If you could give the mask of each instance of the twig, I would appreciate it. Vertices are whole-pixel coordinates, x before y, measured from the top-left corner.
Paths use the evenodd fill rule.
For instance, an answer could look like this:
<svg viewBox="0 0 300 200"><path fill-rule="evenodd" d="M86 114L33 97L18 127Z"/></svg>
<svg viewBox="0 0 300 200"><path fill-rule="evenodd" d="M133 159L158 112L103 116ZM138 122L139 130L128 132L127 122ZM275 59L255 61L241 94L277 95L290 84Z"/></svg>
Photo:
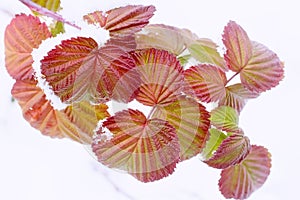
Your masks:
<svg viewBox="0 0 300 200"><path fill-rule="evenodd" d="M81 28L74 23L66 20L60 15L41 6L29 0L18 0L21 2L31 9L32 10L44 15L48 17L50 17L58 21L60 21L78 29L81 30Z"/></svg>

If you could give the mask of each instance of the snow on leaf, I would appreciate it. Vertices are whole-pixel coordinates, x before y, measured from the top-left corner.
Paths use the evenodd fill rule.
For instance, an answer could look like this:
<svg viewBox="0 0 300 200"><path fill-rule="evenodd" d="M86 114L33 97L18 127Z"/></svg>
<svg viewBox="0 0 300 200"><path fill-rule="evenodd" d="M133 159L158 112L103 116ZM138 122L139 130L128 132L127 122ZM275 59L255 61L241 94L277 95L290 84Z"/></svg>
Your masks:
<svg viewBox="0 0 300 200"><path fill-rule="evenodd" d="M222 170L221 175L219 182L219 188L221 192L225 198L243 199L247 199L253 192L262 186L265 182L270 173L271 163L271 156L267 149L261 146L252 145L250 152L244 160L240 163L236 165Z"/></svg>
<svg viewBox="0 0 300 200"><path fill-rule="evenodd" d="M247 100L250 99L255 98L259 96L259 93L255 92L252 92L245 88L242 84L238 83L239 84L236 84L226 87L226 96L222 99L219 101L219 105L229 106L233 108L239 112L241 112L241 111L245 105Z"/></svg>
<svg viewBox="0 0 300 200"><path fill-rule="evenodd" d="M177 100L171 104L164 106L157 107L152 117L162 119L168 121L176 130L177 135L179 140L181 153L180 152L180 157L181 161L188 159L196 155L201 152L205 144L208 137L208 130L210 123L209 119L209 114L202 105L195 100L184 96L180 96Z"/></svg>
<svg viewBox="0 0 300 200"><path fill-rule="evenodd" d="M134 61L131 59L130 55L117 46L113 45L106 45L99 48L97 43L91 38L78 37L63 41L52 50L48 54L45 58L41 61L42 65L41 69L47 80L52 87L55 94L58 95L63 102L71 103L75 101L79 101L83 99L90 100L96 103L107 101L114 93L120 91L119 89L115 87L119 81L128 86L128 91L122 94L133 94L133 90L131 93L131 86L135 91L135 79L133 79L127 84L126 80L131 79L128 75L133 75L133 73L126 73L130 70L135 67ZM118 100L129 101L128 96L122 97L120 93ZM126 79L122 76L126 74Z"/></svg>
<svg viewBox="0 0 300 200"><path fill-rule="evenodd" d="M124 35L131 34L135 33L139 31L145 26L149 23L149 19L152 17L156 7L152 6L132 5L128 5L123 7L113 9L106 12L107 16L107 18L106 23L104 27L105 29L110 31L111 35L119 37Z"/></svg>
<svg viewBox="0 0 300 200"><path fill-rule="evenodd" d="M224 30L223 38L223 42L227 50L225 56L224 56L228 66L232 71L239 72L242 68L246 66L250 59L252 55L252 44L247 34L244 29L235 22L234 21L230 21L227 25Z"/></svg>
<svg viewBox="0 0 300 200"><path fill-rule="evenodd" d="M97 156L98 160L109 167L124 170L142 182L149 182L161 179L173 173L176 164L179 160L180 149L176 133L175 128L166 121L159 119L153 119L147 120L145 116L139 111L130 109L115 113L115 116L108 118L103 124L103 126L109 129L113 135L112 139L104 142L94 142L92 145L93 150Z"/></svg>
<svg viewBox="0 0 300 200"><path fill-rule="evenodd" d="M219 67L225 71L228 69L224 60L220 55L217 50L217 45L209 39L205 39L203 38L201 39L195 40L193 43L189 44L188 49L192 56L197 60L202 63L208 63L213 64Z"/></svg>
<svg viewBox="0 0 300 200"><path fill-rule="evenodd" d="M215 66L210 64L199 64L188 69L184 71L185 79L185 85L184 92L187 94L197 98L204 102L215 102L225 97L226 93L225 89L226 79L227 81L225 74L222 70Z"/></svg>
<svg viewBox="0 0 300 200"><path fill-rule="evenodd" d="M106 12L98 11L85 15L84 18L89 24L98 24L105 29L110 31L110 35L113 37L122 37L125 35L131 35L141 30L145 26L149 23L149 19L152 17L155 10L154 6L130 5L125 6L117 8L110 10Z"/></svg>
<svg viewBox="0 0 300 200"><path fill-rule="evenodd" d="M154 49L146 49L137 51L132 54L133 59L136 61L137 69L141 80L141 84L137 95L136 100L145 105L150 106L154 106L158 104L162 105L166 105L175 101L180 94L182 90L183 74L183 69L176 57L172 54L168 53L167 51Z"/></svg>
<svg viewBox="0 0 300 200"><path fill-rule="evenodd" d="M10 75L15 79L19 80L30 79L33 75L33 70L32 66L33 60L31 54L34 48L37 48L43 41L51 36L51 34L48 30L46 24L40 22L39 18L29 15L21 14L16 16L7 27L5 31L5 41L4 39L5 47L5 61L7 70Z"/></svg>
<svg viewBox="0 0 300 200"><path fill-rule="evenodd" d="M233 108L228 106L219 106L211 111L211 118L210 116L211 124L215 127L224 131L230 132L234 132L239 133L241 130L238 125L239 121L239 115L237 111Z"/></svg>
<svg viewBox="0 0 300 200"><path fill-rule="evenodd" d="M12 90L13 97L18 101L20 106L21 106L24 118L30 123L30 125L38 130L43 134L52 137L62 138L65 137L70 138L81 143L91 143L92 137L94 133L93 130L97 127L98 121L108 116L106 105L91 105L85 102L77 103L69 106L64 110L59 111L54 109L49 100L47 100L45 95L41 89L37 85L37 81L33 79L29 80L17 80Z"/></svg>
<svg viewBox="0 0 300 200"><path fill-rule="evenodd" d="M223 140L227 137L223 132L217 129L213 128L212 127L209 131L209 138L207 142L206 143L205 147L202 152L202 156L207 160L213 156L213 154L218 148L221 144Z"/></svg>
<svg viewBox="0 0 300 200"><path fill-rule="evenodd" d="M244 86L251 91L258 92L263 92L272 88L278 85L283 78L284 74L283 68L283 64L280 60L276 54L263 45L256 42L252 42L253 50L252 56L248 63L242 70L240 74L241 81Z"/></svg>
<svg viewBox="0 0 300 200"><path fill-rule="evenodd" d="M155 48L157 49L166 50L173 54L178 55L182 53L185 49L185 42L184 37L187 37L183 34L182 30L176 27L164 25L162 24L151 24L144 27L142 31L136 34L136 39L137 47L138 49Z"/></svg>
<svg viewBox="0 0 300 200"><path fill-rule="evenodd" d="M18 102L22 110L24 118L29 122L31 126L37 129L47 136L61 138L65 135L59 130L58 125L57 127L58 122L55 116L55 111L43 92L37 85L37 81L33 79L29 80L17 80L12 89L12 95Z"/></svg>
<svg viewBox="0 0 300 200"><path fill-rule="evenodd" d="M212 157L205 161L204 162L210 166L216 168L220 169L224 169L233 165L240 163L248 154L251 148L249 138L240 134L234 134L223 140L223 141L216 151Z"/></svg>

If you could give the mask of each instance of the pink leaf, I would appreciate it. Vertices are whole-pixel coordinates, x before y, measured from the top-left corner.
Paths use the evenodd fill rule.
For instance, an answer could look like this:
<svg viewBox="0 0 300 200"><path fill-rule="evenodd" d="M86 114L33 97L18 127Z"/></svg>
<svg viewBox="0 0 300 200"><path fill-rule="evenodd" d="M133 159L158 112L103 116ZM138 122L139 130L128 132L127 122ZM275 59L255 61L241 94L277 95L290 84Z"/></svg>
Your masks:
<svg viewBox="0 0 300 200"><path fill-rule="evenodd" d="M244 86L251 91L258 92L263 92L272 88L278 85L283 78L283 63L281 62L276 54L263 45L255 42L252 42L253 50L252 56L247 65L243 69L240 74L241 81Z"/></svg>
<svg viewBox="0 0 300 200"><path fill-rule="evenodd" d="M247 100L250 99L255 98L259 96L259 93L252 91L254 92L252 92L245 88L242 84L238 83L239 84L236 84L226 87L226 96L222 99L219 101L219 105L222 105L229 106L233 108L239 112L241 112L241 111L245 105Z"/></svg>
<svg viewBox="0 0 300 200"><path fill-rule="evenodd" d="M215 168L222 169L232 166L241 162L247 156L249 152L251 147L250 144L248 137L238 134L235 134L230 136L223 140L223 141L212 157L205 161L204 162L210 166Z"/></svg>
<svg viewBox="0 0 300 200"><path fill-rule="evenodd" d="M150 106L154 106L158 104L162 105L166 105L172 102L176 101L177 97L181 94L182 89L183 75L183 69L179 62L174 55L162 50L152 49L143 50L137 51L133 53L133 57L136 62L138 72L141 80L141 84L136 99L145 105Z"/></svg>
<svg viewBox="0 0 300 200"><path fill-rule="evenodd" d="M115 114L115 116L108 118L103 124L103 126L109 129L113 135L112 140L97 142L97 137L92 147L100 162L110 167L125 170L139 180L143 182L149 182L161 179L173 173L176 164L179 160L180 149L176 133L175 128L166 121L159 119L153 119L147 120L141 111L129 109ZM97 136L101 138L101 135Z"/></svg>
<svg viewBox="0 0 300 200"><path fill-rule="evenodd" d="M224 72L220 68L210 64L199 64L201 65L194 66L188 69L184 72L185 78L185 87L184 92L191 96L196 97L202 101L207 103L211 102L215 102L225 97L226 93L225 88L226 82L227 80Z"/></svg>
<svg viewBox="0 0 300 200"><path fill-rule="evenodd" d="M33 60L31 54L34 48L38 48L42 41L50 37L51 35L46 25L46 24L40 22L39 18L29 15L21 14L16 16L7 27L5 31L5 38L4 42L5 46L5 61L7 70L10 75L15 79L19 80L30 79L33 75L33 70L32 66Z"/></svg>
<svg viewBox="0 0 300 200"><path fill-rule="evenodd" d="M228 65L231 70L236 72L240 71L243 67L247 65L248 62L252 56L252 44L247 34L236 22L230 21L227 25L224 30L223 38L223 42L227 50L225 55L225 59Z"/></svg>
<svg viewBox="0 0 300 200"><path fill-rule="evenodd" d="M267 149L261 146L252 145L250 152L244 160L240 163L236 165L222 170L221 177L219 181L219 188L225 198L244 199L248 198L253 192L262 186L265 182L267 178L270 173L271 163L271 156Z"/></svg>

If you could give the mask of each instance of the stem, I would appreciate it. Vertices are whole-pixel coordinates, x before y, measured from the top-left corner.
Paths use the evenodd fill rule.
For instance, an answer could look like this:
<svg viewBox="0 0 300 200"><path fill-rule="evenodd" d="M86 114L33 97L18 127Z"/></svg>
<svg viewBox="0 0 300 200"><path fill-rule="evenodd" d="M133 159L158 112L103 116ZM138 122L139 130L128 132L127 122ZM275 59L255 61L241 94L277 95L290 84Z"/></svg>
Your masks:
<svg viewBox="0 0 300 200"><path fill-rule="evenodd" d="M156 106L152 107L152 108L147 117L147 120L151 118L153 114L156 109L157 106Z"/></svg>
<svg viewBox="0 0 300 200"><path fill-rule="evenodd" d="M48 17L50 17L58 21L60 21L71 26L76 28L80 30L82 29L74 23L66 20L60 15L37 4L29 0L18 0L21 2L31 9L32 10L39 13L44 15Z"/></svg>
<svg viewBox="0 0 300 200"><path fill-rule="evenodd" d="M233 76L228 79L225 85L225 86L235 77L241 72L239 71L237 72L233 75Z"/></svg>

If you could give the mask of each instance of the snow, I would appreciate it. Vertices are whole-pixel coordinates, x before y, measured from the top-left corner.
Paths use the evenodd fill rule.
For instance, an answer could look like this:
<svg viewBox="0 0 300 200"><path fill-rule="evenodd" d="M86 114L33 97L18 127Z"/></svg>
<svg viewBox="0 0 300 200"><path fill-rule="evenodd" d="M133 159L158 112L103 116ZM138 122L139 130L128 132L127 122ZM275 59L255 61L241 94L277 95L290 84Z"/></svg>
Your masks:
<svg viewBox="0 0 300 200"><path fill-rule="evenodd" d="M97 9L107 10L111 8L129 4L155 5L157 10L150 23L162 23L190 29L201 37L207 37L221 45L221 36L223 28L229 20L234 20L246 30L251 39L261 42L278 54L285 63L285 78L278 87L263 94L257 99L249 101L241 114L240 125L253 144L264 145L272 154L272 167L270 176L262 188L251 195L250 200L268 200L295 199L298 194L298 183L300 178L299 145L300 138L297 126L299 119L299 78L300 70L298 62L300 41L299 37L300 33L299 23L300 15L298 11L297 1L290 0L242 1L233 0L223 1L169 1L144 0L128 1L107 1L95 0L83 1L61 0L64 10L60 13L67 18L76 21L81 20L81 16ZM114 170L108 169L97 162L86 147L66 139L52 139L42 135L31 127L23 118L17 102L11 102L10 90L14 82L9 76L5 69L4 56L4 43L1 42L0 73L0 177L0 199L15 200L21 199L25 200L106 199L199 199L203 200L218 199L224 199L218 190L219 170L213 169L202 163L197 157L179 164L174 174L160 181L145 184L139 182L129 175ZM15 13L29 12L25 6L16 0L1 0L0 5L1 23L1 40L3 41L5 28ZM67 31L76 31L71 26Z"/></svg>

